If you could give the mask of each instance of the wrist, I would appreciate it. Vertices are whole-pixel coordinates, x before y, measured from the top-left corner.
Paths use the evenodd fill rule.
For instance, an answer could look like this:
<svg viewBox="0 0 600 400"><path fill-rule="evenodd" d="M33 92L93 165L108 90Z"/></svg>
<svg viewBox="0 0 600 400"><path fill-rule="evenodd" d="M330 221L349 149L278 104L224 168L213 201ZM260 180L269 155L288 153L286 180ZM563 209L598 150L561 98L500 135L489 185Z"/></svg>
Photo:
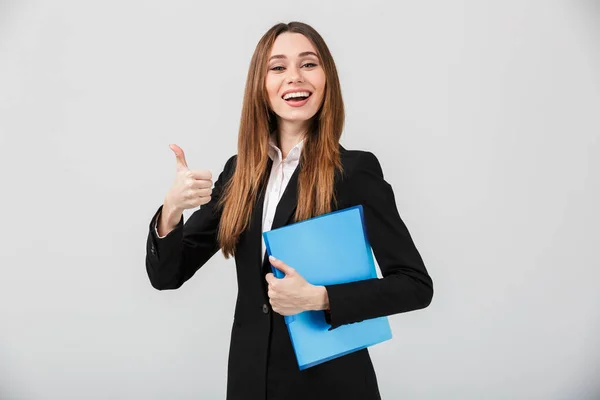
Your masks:
<svg viewBox="0 0 600 400"><path fill-rule="evenodd" d="M168 224L172 226L176 226L179 222L184 211L172 205L171 201L167 198L165 198L161 214L164 215L165 220Z"/></svg>
<svg viewBox="0 0 600 400"><path fill-rule="evenodd" d="M325 286L319 286L311 285L311 292L310 290L308 309L314 311L325 310L329 308L329 301L327 291Z"/></svg>

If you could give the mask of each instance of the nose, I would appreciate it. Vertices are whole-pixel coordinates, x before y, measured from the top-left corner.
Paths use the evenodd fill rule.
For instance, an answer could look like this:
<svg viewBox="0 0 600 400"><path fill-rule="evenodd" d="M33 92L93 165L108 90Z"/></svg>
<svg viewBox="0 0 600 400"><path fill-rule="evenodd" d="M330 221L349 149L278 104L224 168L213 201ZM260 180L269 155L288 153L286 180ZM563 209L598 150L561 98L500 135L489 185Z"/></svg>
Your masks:
<svg viewBox="0 0 600 400"><path fill-rule="evenodd" d="M288 73L287 79L288 83L302 82L303 80L302 73L301 69L295 66L291 66L287 69Z"/></svg>

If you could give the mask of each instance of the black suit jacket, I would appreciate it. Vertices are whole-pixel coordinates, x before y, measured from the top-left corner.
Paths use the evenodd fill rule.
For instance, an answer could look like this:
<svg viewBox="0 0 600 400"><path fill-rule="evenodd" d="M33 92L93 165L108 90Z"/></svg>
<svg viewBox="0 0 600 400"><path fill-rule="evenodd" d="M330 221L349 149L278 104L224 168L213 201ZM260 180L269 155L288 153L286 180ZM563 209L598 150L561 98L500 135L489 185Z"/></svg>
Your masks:
<svg viewBox="0 0 600 400"><path fill-rule="evenodd" d="M287 329L282 316L272 311L267 294L265 275L271 270L266 255L261 253L262 216L265 186L256 202L249 227L241 236L236 251L235 260L237 272L238 293L231 335L228 366L227 400L324 399L380 399L376 377L367 348L299 372ZM381 166L373 153L362 151L349 151L340 146L343 175L336 172L335 187L338 203L334 210L363 204L367 234L384 278L326 286L330 304L329 320L333 328L371 318L405 312L423 308L430 304L433 293L432 281L404 223L398 213L392 188L384 179ZM159 290L179 288L220 249L216 239L220 215L214 204L220 197L223 185L233 175L237 156L231 156L214 185L211 201L193 213L184 225L182 217L177 227L161 240L156 235L154 225L162 207L157 210L150 223L147 245L146 268L152 286ZM292 176L276 209L272 230L291 223L297 202L297 179L301 163Z"/></svg>

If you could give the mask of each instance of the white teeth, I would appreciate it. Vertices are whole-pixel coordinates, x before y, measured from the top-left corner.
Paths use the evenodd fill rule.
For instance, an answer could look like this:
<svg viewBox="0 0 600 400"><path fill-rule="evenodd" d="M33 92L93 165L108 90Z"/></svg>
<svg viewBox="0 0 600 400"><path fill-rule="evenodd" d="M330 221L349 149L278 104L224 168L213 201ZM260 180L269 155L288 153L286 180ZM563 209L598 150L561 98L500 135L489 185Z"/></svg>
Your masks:
<svg viewBox="0 0 600 400"><path fill-rule="evenodd" d="M306 97L310 96L310 93L308 92L292 92L294 93L289 93L284 96L283 99L286 100L291 98L300 97Z"/></svg>

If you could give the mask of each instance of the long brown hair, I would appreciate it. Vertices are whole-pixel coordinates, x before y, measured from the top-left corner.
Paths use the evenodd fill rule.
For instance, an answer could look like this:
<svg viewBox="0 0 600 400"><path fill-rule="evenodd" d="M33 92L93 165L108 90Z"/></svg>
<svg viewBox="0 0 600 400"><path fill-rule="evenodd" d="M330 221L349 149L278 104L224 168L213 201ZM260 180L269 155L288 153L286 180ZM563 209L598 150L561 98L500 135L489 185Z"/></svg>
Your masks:
<svg viewBox="0 0 600 400"><path fill-rule="evenodd" d="M309 25L300 22L278 23L265 33L258 43L251 60L246 82L238 139L237 161L235 171L225 187L217 207L223 207L219 226L218 237L225 259L234 256L239 237L248 226L259 190L270 174L267 168L268 160L269 134L277 131L277 117L270 107L265 85L269 53L277 37L284 32L299 33L304 35L315 47L325 73L326 81L322 105L310 122L310 127L305 137L300 158L298 181L298 201L294 221L301 221L331 211L332 201L336 201L334 191L334 178L336 169L342 171L339 149L339 140L343 129L345 113L337 71L332 55L319 33Z"/></svg>

